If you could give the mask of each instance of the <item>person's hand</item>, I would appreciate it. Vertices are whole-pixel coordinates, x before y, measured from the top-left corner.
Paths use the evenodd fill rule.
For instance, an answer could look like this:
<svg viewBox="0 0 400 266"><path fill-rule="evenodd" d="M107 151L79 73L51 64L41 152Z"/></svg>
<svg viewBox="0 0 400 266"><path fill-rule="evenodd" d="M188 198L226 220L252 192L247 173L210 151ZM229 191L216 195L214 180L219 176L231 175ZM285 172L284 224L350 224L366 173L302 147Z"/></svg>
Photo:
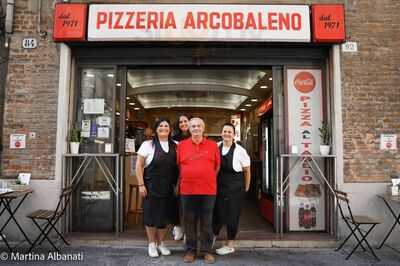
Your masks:
<svg viewBox="0 0 400 266"><path fill-rule="evenodd" d="M147 191L145 186L144 185L140 185L142 186L139 186L139 193L141 197L145 198L147 195Z"/></svg>
<svg viewBox="0 0 400 266"><path fill-rule="evenodd" d="M179 185L176 185L174 191L176 196L179 196L180 192L179 189Z"/></svg>
<svg viewBox="0 0 400 266"><path fill-rule="evenodd" d="M248 192L250 187L249 185L247 186L246 184L245 191L246 192Z"/></svg>

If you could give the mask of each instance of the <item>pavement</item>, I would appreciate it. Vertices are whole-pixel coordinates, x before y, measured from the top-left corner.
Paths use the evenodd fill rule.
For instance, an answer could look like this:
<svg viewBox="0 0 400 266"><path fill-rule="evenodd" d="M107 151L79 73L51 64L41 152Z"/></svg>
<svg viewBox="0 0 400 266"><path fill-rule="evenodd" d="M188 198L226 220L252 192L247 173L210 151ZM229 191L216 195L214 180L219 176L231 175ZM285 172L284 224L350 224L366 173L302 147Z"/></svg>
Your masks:
<svg viewBox="0 0 400 266"><path fill-rule="evenodd" d="M55 253L46 249L36 249L31 253L26 253L22 250L11 254L5 251L4 247L0 247L0 264L5 265L66 265L125 266L135 265L139 266L158 265L172 266L179 265L191 266L206 265L200 257L193 264L185 264L182 259L184 252L183 247L171 247L172 255L158 258L149 258L147 255L147 248L142 245L134 247L118 246L83 246L63 247L61 253ZM392 249L386 247L376 252L381 260L377 261L371 256L360 250L353 255L349 260L344 260L350 249L349 247L336 253L332 248L238 248L234 254L227 256L216 256L216 261L215 265L232 266L237 265L252 265L307 266L339 265L343 266L350 265L369 265L400 266L400 253Z"/></svg>

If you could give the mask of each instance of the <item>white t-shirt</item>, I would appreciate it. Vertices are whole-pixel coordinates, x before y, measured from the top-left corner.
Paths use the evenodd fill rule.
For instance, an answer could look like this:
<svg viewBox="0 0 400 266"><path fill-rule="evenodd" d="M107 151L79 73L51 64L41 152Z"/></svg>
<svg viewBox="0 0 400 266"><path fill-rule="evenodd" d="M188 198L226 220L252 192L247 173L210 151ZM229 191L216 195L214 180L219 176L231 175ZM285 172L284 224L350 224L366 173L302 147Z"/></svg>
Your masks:
<svg viewBox="0 0 400 266"><path fill-rule="evenodd" d="M235 143L235 148L233 154L233 169L237 172L242 172L244 167L248 167L251 163L249 155L248 155L246 150L241 146L239 144ZM222 156L226 155L229 151L230 147L229 148L222 146ZM222 144L223 146L222 142L218 142L218 146Z"/></svg>
<svg viewBox="0 0 400 266"><path fill-rule="evenodd" d="M155 145L153 146L152 140L148 140L143 142L138 151L137 154L145 158L145 166L143 167L147 167L151 162L154 156L155 149ZM163 150L167 153L169 152L169 145L168 141L160 141L161 146Z"/></svg>

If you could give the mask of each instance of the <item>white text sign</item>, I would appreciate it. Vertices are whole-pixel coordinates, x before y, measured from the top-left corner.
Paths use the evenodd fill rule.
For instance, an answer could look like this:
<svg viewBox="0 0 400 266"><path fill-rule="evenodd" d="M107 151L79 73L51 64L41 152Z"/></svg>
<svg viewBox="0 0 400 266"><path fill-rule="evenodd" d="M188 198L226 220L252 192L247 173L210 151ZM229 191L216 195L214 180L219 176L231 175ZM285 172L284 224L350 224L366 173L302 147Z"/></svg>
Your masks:
<svg viewBox="0 0 400 266"><path fill-rule="evenodd" d="M113 5L90 5L88 24L88 41L138 41L147 40L220 41L224 40L233 41L287 42L310 42L310 22L309 7L305 5L204 5L198 4L194 5L164 4L117 4Z"/></svg>

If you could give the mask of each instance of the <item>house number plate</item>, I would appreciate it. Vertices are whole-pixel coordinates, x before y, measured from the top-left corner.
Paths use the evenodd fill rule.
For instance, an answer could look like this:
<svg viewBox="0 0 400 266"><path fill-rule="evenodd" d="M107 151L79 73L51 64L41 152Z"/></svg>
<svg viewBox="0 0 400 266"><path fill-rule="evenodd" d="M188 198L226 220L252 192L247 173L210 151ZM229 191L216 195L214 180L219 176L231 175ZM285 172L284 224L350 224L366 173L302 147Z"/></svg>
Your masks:
<svg viewBox="0 0 400 266"><path fill-rule="evenodd" d="M34 38L24 38L22 42L22 44L23 48L28 49L32 49L37 48L37 40Z"/></svg>

